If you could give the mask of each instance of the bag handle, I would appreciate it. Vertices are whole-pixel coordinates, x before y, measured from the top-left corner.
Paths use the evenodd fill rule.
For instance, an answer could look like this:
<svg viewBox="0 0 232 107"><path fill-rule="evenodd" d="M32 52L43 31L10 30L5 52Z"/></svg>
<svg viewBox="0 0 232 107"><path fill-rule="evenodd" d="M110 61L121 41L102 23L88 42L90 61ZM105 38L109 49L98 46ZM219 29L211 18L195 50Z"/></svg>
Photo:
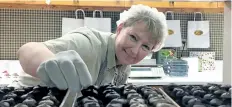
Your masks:
<svg viewBox="0 0 232 107"><path fill-rule="evenodd" d="M103 12L100 10L94 10L93 13L93 18L97 17L95 16L97 11L98 12L100 13L100 17L103 18Z"/></svg>
<svg viewBox="0 0 232 107"><path fill-rule="evenodd" d="M166 18L169 12L171 15L172 20L174 20L174 12L172 11L166 11L165 14Z"/></svg>
<svg viewBox="0 0 232 107"><path fill-rule="evenodd" d="M194 12L194 20L195 22L196 14L200 14L201 18L201 22L203 20L202 13L200 12Z"/></svg>
<svg viewBox="0 0 232 107"><path fill-rule="evenodd" d="M75 12L76 19L78 19L78 17L77 12L80 11L83 13L83 17L85 18L85 13L83 9L77 9Z"/></svg>

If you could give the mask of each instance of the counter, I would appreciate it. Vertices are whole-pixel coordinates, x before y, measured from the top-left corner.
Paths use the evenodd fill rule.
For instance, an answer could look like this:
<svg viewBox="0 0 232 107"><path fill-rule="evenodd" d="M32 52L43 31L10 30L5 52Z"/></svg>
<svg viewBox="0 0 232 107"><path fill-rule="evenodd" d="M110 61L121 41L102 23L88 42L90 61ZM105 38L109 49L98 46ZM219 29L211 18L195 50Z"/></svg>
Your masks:
<svg viewBox="0 0 232 107"><path fill-rule="evenodd" d="M197 72L197 70L198 68L196 63L195 60L190 58L191 59L187 59L189 64L189 70L188 77L169 77L167 76L160 79L132 79L128 78L128 83L138 84L151 85L164 85L172 83L183 84L196 84L213 83L222 83L223 79L222 65L223 62L221 61L217 61L215 62L216 66L216 68L214 71L202 72ZM22 69L18 61L17 60L11 61L5 61L6 65L7 65L8 69L10 73L15 72L19 72L19 70L23 70ZM0 78L0 84L10 84L17 78L12 78ZM10 62L8 63L6 63L6 62ZM4 62L3 60L2 63Z"/></svg>
<svg viewBox="0 0 232 107"><path fill-rule="evenodd" d="M166 76L160 79L136 79L128 78L127 82L130 83L136 84L153 85L166 85L171 83L182 84L193 84L191 85L197 84L214 83L222 83L223 81L223 61L219 60L215 61L216 69L212 71L202 72L197 72L198 70L198 65L196 61L196 60L189 58L190 59L185 59L188 61L189 65L189 70L188 77L172 77Z"/></svg>

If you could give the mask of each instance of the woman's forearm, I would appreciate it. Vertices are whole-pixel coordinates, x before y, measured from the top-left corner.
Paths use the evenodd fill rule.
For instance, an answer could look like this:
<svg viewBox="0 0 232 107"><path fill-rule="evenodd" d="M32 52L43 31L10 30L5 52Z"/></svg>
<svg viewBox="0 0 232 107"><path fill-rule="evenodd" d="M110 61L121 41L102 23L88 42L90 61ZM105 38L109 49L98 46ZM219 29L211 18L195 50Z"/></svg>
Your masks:
<svg viewBox="0 0 232 107"><path fill-rule="evenodd" d="M23 70L28 74L34 77L37 77L36 72L37 69L41 63L53 57L54 57L54 55L44 44L35 42L31 42L26 44L25 43L22 47L21 46L17 52L17 54L18 58Z"/></svg>

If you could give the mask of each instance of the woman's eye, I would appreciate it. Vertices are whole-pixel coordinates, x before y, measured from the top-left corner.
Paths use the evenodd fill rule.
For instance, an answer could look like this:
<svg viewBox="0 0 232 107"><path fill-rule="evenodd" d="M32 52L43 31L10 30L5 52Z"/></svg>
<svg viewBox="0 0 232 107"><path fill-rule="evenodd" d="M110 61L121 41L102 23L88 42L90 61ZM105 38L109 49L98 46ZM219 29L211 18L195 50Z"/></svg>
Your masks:
<svg viewBox="0 0 232 107"><path fill-rule="evenodd" d="M134 35L130 35L131 40L133 41L137 41L136 37Z"/></svg>
<svg viewBox="0 0 232 107"><path fill-rule="evenodd" d="M143 45L143 49L146 51L149 51L150 49L150 47L146 45Z"/></svg>

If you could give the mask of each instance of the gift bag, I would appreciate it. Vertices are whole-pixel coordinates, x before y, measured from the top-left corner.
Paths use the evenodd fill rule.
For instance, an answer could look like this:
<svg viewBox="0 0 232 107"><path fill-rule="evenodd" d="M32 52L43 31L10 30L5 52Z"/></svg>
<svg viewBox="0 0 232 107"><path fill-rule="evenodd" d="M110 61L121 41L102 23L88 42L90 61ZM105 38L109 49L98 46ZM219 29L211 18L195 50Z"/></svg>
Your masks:
<svg viewBox="0 0 232 107"><path fill-rule="evenodd" d="M202 15L203 14L199 12L195 12L194 15L194 21L188 21L188 28L187 43L187 47L190 48L208 48L210 47L209 28L209 21L203 21ZM201 21L195 21L196 15L196 14L200 14L201 18Z"/></svg>
<svg viewBox="0 0 232 107"><path fill-rule="evenodd" d="M168 13L170 13L172 18L171 20L167 20L168 28L168 34L169 34L165 42L164 48L165 47L181 47L182 45L181 29L180 24L180 20L174 20L174 13L170 11L168 11L165 13L166 17Z"/></svg>
<svg viewBox="0 0 232 107"><path fill-rule="evenodd" d="M93 12L93 17L85 17L84 22L84 26L91 28L97 29L97 30L105 32L111 32L111 18L103 18L103 12L100 10L96 10L94 11ZM100 14L100 18L96 18L96 12L99 12Z"/></svg>
<svg viewBox="0 0 232 107"><path fill-rule="evenodd" d="M80 9L77 9L75 12L75 14L76 18L62 18L62 36L63 36L67 33L77 28L85 26L84 25L84 19L79 18L78 20L78 17L77 12L80 11L83 13L83 17L85 17L85 13L84 10Z"/></svg>

